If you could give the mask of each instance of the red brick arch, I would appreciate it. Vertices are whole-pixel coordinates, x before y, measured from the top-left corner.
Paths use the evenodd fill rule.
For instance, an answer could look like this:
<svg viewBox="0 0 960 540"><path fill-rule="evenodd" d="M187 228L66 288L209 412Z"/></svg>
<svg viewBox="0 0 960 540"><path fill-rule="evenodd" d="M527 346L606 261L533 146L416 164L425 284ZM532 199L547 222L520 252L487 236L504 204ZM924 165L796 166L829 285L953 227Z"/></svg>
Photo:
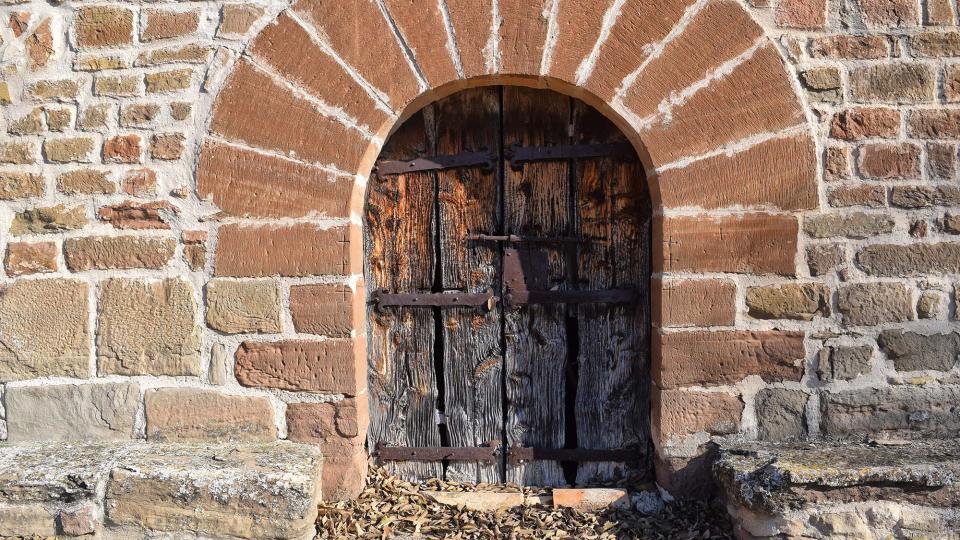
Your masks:
<svg viewBox="0 0 960 540"><path fill-rule="evenodd" d="M216 99L196 170L198 194L221 208L214 275L238 277L302 277L362 275L362 241L358 223L365 197L364 181L389 131L425 104L465 88L496 83L550 88L582 99L610 117L633 142L648 171L656 215L655 247L654 311L655 326L684 294L700 302L704 297L664 283L676 277L687 281L713 273L795 275L799 212L818 207L817 153L797 86L776 47L738 2L731 0L542 0L543 5L525 0L300 0L260 32L236 63ZM755 373L769 380L800 380L785 358L774 368L763 364L753 349L764 349L765 332L734 332L734 295L711 287L709 294L717 313L685 326L709 327L710 332L657 333L654 340L654 433L662 457L680 436L715 431L697 412L708 399L690 387L724 385ZM362 386L351 390L365 369L363 318L354 311L355 343L353 365L336 371L352 381L337 386L345 393L363 395ZM770 336L783 356L796 355L796 339L782 333ZM701 365L703 357L717 363L714 369Z"/></svg>

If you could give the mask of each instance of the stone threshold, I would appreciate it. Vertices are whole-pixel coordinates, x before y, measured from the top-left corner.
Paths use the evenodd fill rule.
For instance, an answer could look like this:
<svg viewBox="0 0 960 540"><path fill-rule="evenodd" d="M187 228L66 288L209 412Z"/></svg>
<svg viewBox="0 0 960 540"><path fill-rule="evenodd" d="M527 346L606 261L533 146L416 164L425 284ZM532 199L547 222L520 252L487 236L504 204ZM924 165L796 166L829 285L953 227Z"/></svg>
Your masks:
<svg viewBox="0 0 960 540"><path fill-rule="evenodd" d="M421 491L422 495L438 503L482 512L499 511L524 506L541 506L557 508L570 508L585 512L593 512L611 509L629 509L635 506L648 512L654 512L664 504L658 493L651 491L632 493L624 489L616 488L553 488L534 494L512 491Z"/></svg>
<svg viewBox="0 0 960 540"><path fill-rule="evenodd" d="M321 494L320 481L322 457L316 447L280 441L262 444L160 444L148 443L86 444L58 443L0 446L0 537L92 536L98 538L174 537L179 538L252 538L313 539Z"/></svg>
<svg viewBox="0 0 960 540"><path fill-rule="evenodd" d="M920 537L960 539L960 440L918 440L881 443L826 442L822 443L743 443L722 447L714 472L738 538L913 538Z"/></svg>

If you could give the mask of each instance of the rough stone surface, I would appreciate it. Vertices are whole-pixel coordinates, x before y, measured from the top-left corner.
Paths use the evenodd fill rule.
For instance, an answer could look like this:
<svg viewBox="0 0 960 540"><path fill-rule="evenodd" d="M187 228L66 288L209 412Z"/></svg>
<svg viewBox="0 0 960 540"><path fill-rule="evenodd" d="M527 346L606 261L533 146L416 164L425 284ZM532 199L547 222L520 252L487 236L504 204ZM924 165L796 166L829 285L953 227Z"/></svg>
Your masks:
<svg viewBox="0 0 960 540"><path fill-rule="evenodd" d="M2 171L0 174L0 200L9 200L32 197L36 197L42 195L44 190L42 175L13 171Z"/></svg>
<svg viewBox="0 0 960 540"><path fill-rule="evenodd" d="M356 292L352 291L348 285L300 285L290 287L290 310L294 327L298 332L342 338L350 337L356 319L363 316L356 311L362 309L364 292L362 288Z"/></svg>
<svg viewBox="0 0 960 540"><path fill-rule="evenodd" d="M354 343L350 340L304 341L288 340L275 342L260 342L246 341L240 345L235 358L235 367L237 380L245 386L275 388L292 391L327 392L355 395L365 386L365 366L357 366L354 357Z"/></svg>
<svg viewBox="0 0 960 540"><path fill-rule="evenodd" d="M654 280L651 287L651 302L653 307L654 323L662 327L701 326L729 326L734 324L736 316L736 283L725 280L672 280L668 281Z"/></svg>
<svg viewBox="0 0 960 540"><path fill-rule="evenodd" d="M843 315L843 321L847 324L856 326L873 325L892 322L902 322L913 320L913 303L910 290L902 283L861 283L843 286L839 289L838 300L838 311Z"/></svg>
<svg viewBox="0 0 960 540"><path fill-rule="evenodd" d="M51 242L30 243L24 242L9 242L7 246L7 250L4 260L4 267L8 276L13 277L42 273L49 273L57 271L58 267L57 258L57 247L55 243Z"/></svg>
<svg viewBox="0 0 960 540"><path fill-rule="evenodd" d="M903 63L891 63L852 69L850 76L850 92L856 102L906 103L931 102L935 94L935 76L931 69L923 64Z"/></svg>
<svg viewBox="0 0 960 540"><path fill-rule="evenodd" d="M1 382L56 376L85 378L90 376L90 363L87 284L81 281L61 279L16 281L0 288L0 373Z"/></svg>
<svg viewBox="0 0 960 540"><path fill-rule="evenodd" d="M898 371L932 370L947 371L953 368L960 353L960 333L943 333L926 335L914 332L904 332L900 330L886 330L880 333L878 340L881 349L892 362Z"/></svg>
<svg viewBox="0 0 960 540"><path fill-rule="evenodd" d="M115 237L96 237L70 238L64 241L64 253L67 267L73 271L144 268L162 268L172 259L176 248L176 241L170 238L124 236Z"/></svg>
<svg viewBox="0 0 960 540"><path fill-rule="evenodd" d="M173 442L209 441L243 441L247 442L270 441L277 438L273 409L268 398L259 396L226 395L216 391L193 388L169 388L148 391L145 396L146 433L149 440Z"/></svg>
<svg viewBox="0 0 960 540"><path fill-rule="evenodd" d="M886 277L915 276L922 274L954 274L960 272L960 243L924 243L919 242L907 245L893 245L879 244L867 246L859 252L856 258L857 263L867 274Z"/></svg>
<svg viewBox="0 0 960 540"><path fill-rule="evenodd" d="M807 247L807 263L811 276L821 276L826 275L842 263L845 257L845 252L843 246L838 244L820 244Z"/></svg>
<svg viewBox="0 0 960 540"><path fill-rule="evenodd" d="M170 279L159 281L142 281L130 279L111 279L101 283L96 343L99 369L100 374L194 376L200 375L200 330L196 323L197 306L192 286L184 280Z"/></svg>
<svg viewBox="0 0 960 540"><path fill-rule="evenodd" d="M960 387L920 387L896 386L881 388L870 388L842 392L821 394L820 400L821 418L821 432L828 437L839 437L860 438L867 436L878 439L950 437L960 431L960 415L958 411Z"/></svg>
<svg viewBox="0 0 960 540"><path fill-rule="evenodd" d="M758 423L758 436L760 440L769 441L779 441L795 439L799 439L807 435L805 408L810 395L800 390L772 389L761 390L757 396L755 406Z"/></svg>
<svg viewBox="0 0 960 540"><path fill-rule="evenodd" d="M836 380L851 380L863 374L867 374L872 370L871 361L874 350L871 346L839 346L822 349L821 353L818 374L823 381Z"/></svg>
<svg viewBox="0 0 960 540"><path fill-rule="evenodd" d="M697 392L686 390L654 390L654 400L653 429L661 444L669 444L686 436L704 432L714 435L727 435L735 433L739 430L744 404L739 397L719 392Z"/></svg>
<svg viewBox="0 0 960 540"><path fill-rule="evenodd" d="M818 284L789 284L749 288L747 292L746 301L750 316L761 319L781 319L812 320L815 315L830 316L830 292L826 286Z"/></svg>
<svg viewBox="0 0 960 540"><path fill-rule="evenodd" d="M247 281L213 280L207 284L207 305L206 320L208 326L225 333L279 333L281 329L281 305L280 294L276 282L269 280Z"/></svg>
<svg viewBox="0 0 960 540"><path fill-rule="evenodd" d="M57 385L34 387L11 387L5 391L4 398L7 415L7 441L11 443L42 441L97 441L128 440L132 438L135 416L140 400L140 388L134 383L106 383L89 385Z"/></svg>
<svg viewBox="0 0 960 540"><path fill-rule="evenodd" d="M227 225L220 228L215 264L215 275L229 277L300 276L331 274L342 275L348 273L350 266L349 246L345 242L349 240L349 231L344 226L324 230L310 223L290 226L274 226L254 227Z"/></svg>
<svg viewBox="0 0 960 540"><path fill-rule="evenodd" d="M47 234L79 229L88 223L85 209L81 206L68 207L61 204L50 207L39 207L21 212L16 214L9 228L10 234L17 236L28 234Z"/></svg>
<svg viewBox="0 0 960 540"><path fill-rule="evenodd" d="M852 214L824 214L807 217L804 222L804 232L816 238L831 238L835 237L864 238L892 232L896 222L887 214L870 214L857 212Z"/></svg>

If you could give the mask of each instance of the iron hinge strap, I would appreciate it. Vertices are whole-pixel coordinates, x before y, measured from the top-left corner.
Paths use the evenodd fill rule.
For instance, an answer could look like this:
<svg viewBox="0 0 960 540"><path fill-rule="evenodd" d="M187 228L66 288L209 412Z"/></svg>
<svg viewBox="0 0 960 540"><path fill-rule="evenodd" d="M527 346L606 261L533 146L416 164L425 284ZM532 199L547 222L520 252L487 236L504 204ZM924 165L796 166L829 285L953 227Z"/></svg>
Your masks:
<svg viewBox="0 0 960 540"><path fill-rule="evenodd" d="M377 162L375 170L379 177L419 172L479 166L483 166L484 169L493 170L495 166L496 157L491 151L480 151L478 152L466 152L458 154L427 157L404 161L400 160L382 160Z"/></svg>
<svg viewBox="0 0 960 540"><path fill-rule="evenodd" d="M387 293L382 290L378 290L371 293L371 302L379 307L484 307L491 310L496 304L497 298L491 288L483 293L405 293L393 294Z"/></svg>

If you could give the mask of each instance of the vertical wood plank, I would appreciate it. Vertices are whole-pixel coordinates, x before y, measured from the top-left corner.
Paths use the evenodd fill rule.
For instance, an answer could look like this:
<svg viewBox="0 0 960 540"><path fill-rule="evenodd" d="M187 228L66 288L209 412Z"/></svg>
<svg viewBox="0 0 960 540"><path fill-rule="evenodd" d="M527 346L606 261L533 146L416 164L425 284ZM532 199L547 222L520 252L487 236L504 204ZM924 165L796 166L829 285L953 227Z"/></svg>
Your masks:
<svg viewBox="0 0 960 540"><path fill-rule="evenodd" d="M503 439L502 360L500 305L491 311L481 308L450 308L441 310L444 376L444 409L450 446L482 446L493 440ZM467 236L472 233L496 234L500 227L500 191L499 172L494 169L471 168L442 171L438 174L438 214L442 289L479 293L500 288L500 249L496 244L468 241ZM500 133L499 124L500 108L499 89L488 87L460 92L436 104L437 130L437 154L442 155L488 150L499 153ZM501 464L452 462L446 467L447 480L474 482L502 482Z"/></svg>
<svg viewBox="0 0 960 540"><path fill-rule="evenodd" d="M506 436L509 445L562 448L565 442L564 387L567 360L566 309L564 305L529 305L515 310L505 309L505 384L507 400ZM505 224L507 233L531 236L560 236L570 233L570 215L569 164L565 162L533 162L518 171L506 164L504 169ZM516 143L530 147L562 144L568 142L567 132L570 119L570 99L559 94L517 87L503 87L503 132L505 146ZM529 288L562 290L566 287L567 267L563 251L543 245L529 245L522 248L521 258L525 263L528 277L538 280ZM559 462L537 461L530 463L507 467L507 480L526 485L554 486L566 484ZM533 272L537 258L546 261L544 269Z"/></svg>
<svg viewBox="0 0 960 540"><path fill-rule="evenodd" d="M433 353L435 337L433 315L429 309L391 307L380 309L368 306L368 359L371 420L368 436L371 449L379 443L398 446L440 446L440 435L436 420L437 388ZM433 284L435 259L433 247L435 184L433 173L414 173L382 178L372 174L369 181L365 236L367 256L365 263L369 291L384 289L390 292L429 292ZM411 159L432 153L434 145L430 136L433 125L432 111L429 107L407 121L391 138L381 154L381 159ZM441 463L407 462L389 462L387 469L408 481L442 476Z"/></svg>
<svg viewBox="0 0 960 540"><path fill-rule="evenodd" d="M576 398L577 439L581 448L636 448L641 468L621 463L587 462L578 466L577 483L584 485L625 477L645 478L649 472L649 392L648 325L649 317L648 280L650 273L650 209L643 171L639 160L624 161L613 158L578 160L576 164L578 235L603 240L582 246L579 252L579 286L584 289L635 288L643 292L638 305L585 304L578 306L578 378ZM595 110L580 102L574 104L574 136L577 143L605 143L626 141L618 129Z"/></svg>

